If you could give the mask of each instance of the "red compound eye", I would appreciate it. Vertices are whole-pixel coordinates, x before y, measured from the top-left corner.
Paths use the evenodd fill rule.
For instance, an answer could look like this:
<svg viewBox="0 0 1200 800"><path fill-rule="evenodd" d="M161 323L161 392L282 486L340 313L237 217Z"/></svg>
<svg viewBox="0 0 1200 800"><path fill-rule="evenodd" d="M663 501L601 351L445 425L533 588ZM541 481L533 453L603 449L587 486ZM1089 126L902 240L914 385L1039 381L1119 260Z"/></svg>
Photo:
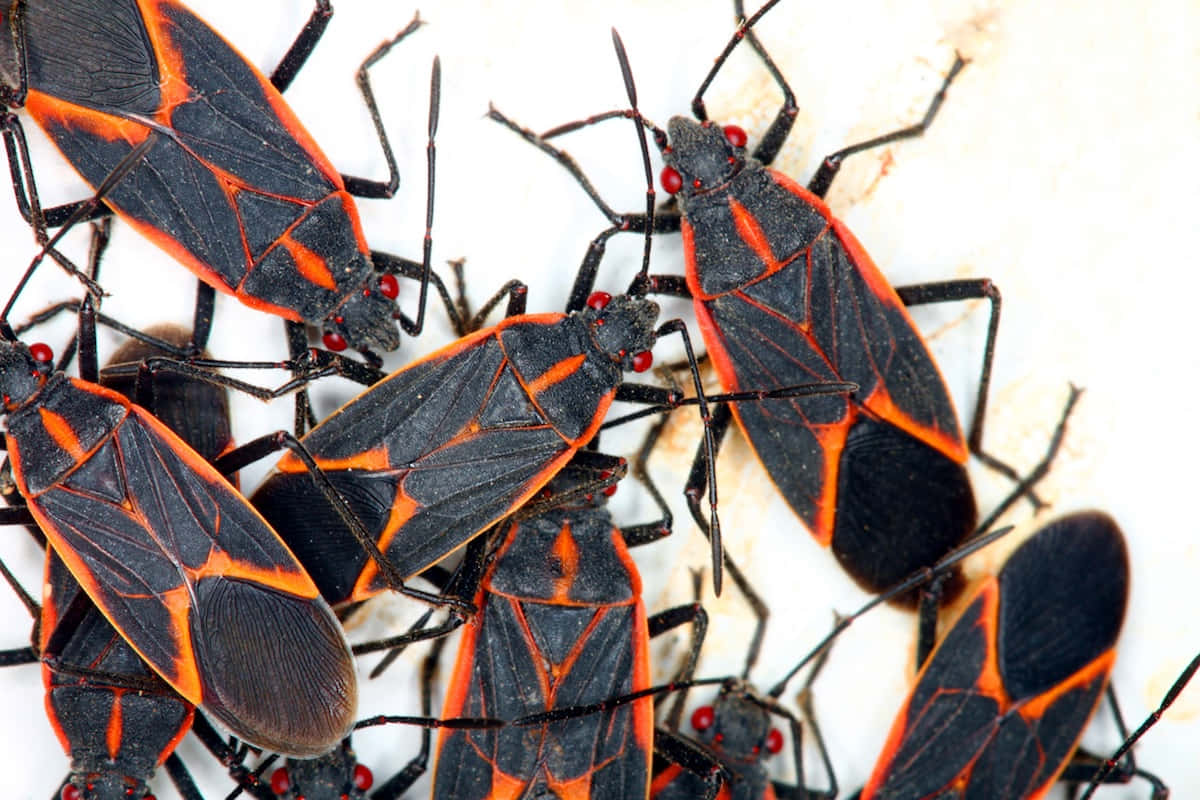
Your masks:
<svg viewBox="0 0 1200 800"><path fill-rule="evenodd" d="M151 794L148 794L143 796L143 800L157 800L156 796ZM132 794L132 790L131 789L130 794Z"/></svg>
<svg viewBox="0 0 1200 800"><path fill-rule="evenodd" d="M723 128L724 134L729 144L737 148L742 148L746 146L748 139L746 132L738 126L730 125Z"/></svg>
<svg viewBox="0 0 1200 800"><path fill-rule="evenodd" d="M588 307L598 311L603 309L608 305L612 298L611 294L601 291L597 291L588 296L587 303Z"/></svg>
<svg viewBox="0 0 1200 800"><path fill-rule="evenodd" d="M694 711L691 717L691 724L694 729L701 732L708 730L715 723L715 713L712 706L701 706Z"/></svg>
<svg viewBox="0 0 1200 800"><path fill-rule="evenodd" d="M366 791L372 787L374 779L371 770L363 764L356 764L353 773L353 782L355 787L361 791Z"/></svg>
<svg viewBox="0 0 1200 800"><path fill-rule="evenodd" d="M389 299L397 299L399 292L399 286L397 278L391 274L383 274L378 280L378 286L381 293Z"/></svg>
<svg viewBox="0 0 1200 800"><path fill-rule="evenodd" d="M663 190L673 195L681 190L683 183L682 177L678 171L668 165L661 171L660 180Z"/></svg>
<svg viewBox="0 0 1200 800"><path fill-rule="evenodd" d="M49 363L53 361L53 352L50 346L44 343L39 342L29 346L30 353L34 360L40 363Z"/></svg>
<svg viewBox="0 0 1200 800"><path fill-rule="evenodd" d="M634 355L632 359L632 369L636 372L643 372L649 369L653 363L653 357L651 351L643 351Z"/></svg>
<svg viewBox="0 0 1200 800"><path fill-rule="evenodd" d="M81 796L81 793L78 787L72 784L66 784L63 788L60 794L61 800L80 800Z"/></svg>
<svg viewBox="0 0 1200 800"><path fill-rule="evenodd" d="M323 335L323 342L326 349L337 352L343 351L347 348L348 344L346 340L341 334L334 332L329 332Z"/></svg>
<svg viewBox="0 0 1200 800"><path fill-rule="evenodd" d="M288 792L291 787L290 777L286 768L280 767L273 772L270 779L270 786L272 791L277 795L282 795Z"/></svg>
<svg viewBox="0 0 1200 800"><path fill-rule="evenodd" d="M614 496L618 489L618 484L613 484L604 488L603 493L606 497L610 497Z"/></svg>
<svg viewBox="0 0 1200 800"><path fill-rule="evenodd" d="M768 733L765 746L768 752L773 755L778 753L783 749L784 743L783 737L780 731L775 728L771 728Z"/></svg>

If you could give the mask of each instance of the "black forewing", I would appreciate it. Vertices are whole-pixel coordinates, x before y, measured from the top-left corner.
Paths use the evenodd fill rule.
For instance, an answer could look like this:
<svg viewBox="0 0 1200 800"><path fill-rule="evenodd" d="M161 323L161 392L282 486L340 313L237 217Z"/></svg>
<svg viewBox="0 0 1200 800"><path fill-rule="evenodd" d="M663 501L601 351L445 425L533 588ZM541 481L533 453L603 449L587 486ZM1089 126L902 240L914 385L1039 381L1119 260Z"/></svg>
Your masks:
<svg viewBox="0 0 1200 800"><path fill-rule="evenodd" d="M996 700L980 692L977 685L988 651L987 630L981 622L986 608L983 598L978 598L964 613L934 653L906 707L905 732L890 760L887 776L872 797L891 800L932 796L962 772L988 743L999 725L999 706Z"/></svg>
<svg viewBox="0 0 1200 800"><path fill-rule="evenodd" d="M634 727L635 705L626 703L608 711L546 725L545 759L550 773L566 781L595 769L591 785L633 790L624 795L614 791L611 796L639 796L647 784L647 753L638 747ZM555 707L564 708L585 705L626 694L636 688L632 684L636 647L635 606L627 605L604 609L579 646L570 670L560 676L555 697Z"/></svg>
<svg viewBox="0 0 1200 800"><path fill-rule="evenodd" d="M47 589L51 596L47 606L62 612L78 601L87 604L81 616L64 621L72 627L65 637L50 629L42 632L43 642L54 644L50 649L43 645L42 659L51 661L46 670L48 684L47 707L56 725L67 739L74 768L81 771L119 770L121 774L148 780L170 744L179 737L190 722L192 707L155 675L91 603L53 550L47 552ZM114 756L110 749L109 734L114 703L120 703L120 743ZM136 691L128 691L130 685L138 687ZM81 680L81 671L89 676Z"/></svg>
<svg viewBox="0 0 1200 800"><path fill-rule="evenodd" d="M323 198L336 188L321 164L314 164L313 155L301 146L269 101L263 79L205 23L178 4L162 4L164 29L177 51L184 57L191 102L180 104L172 110L171 125L182 145L198 158L237 177L265 195L274 195L312 202Z"/></svg>
<svg viewBox="0 0 1200 800"><path fill-rule="evenodd" d="M842 396L813 397L738 403L735 410L762 463L769 465L771 476L790 504L807 524L814 529L825 488L826 460L825 441L851 413L850 400ZM826 359L796 324L734 295L726 295L708 303L724 351L736 371L738 388L766 389L840 379Z"/></svg>
<svg viewBox="0 0 1200 800"><path fill-rule="evenodd" d="M23 11L25 50L29 87L86 107L100 110L123 109L130 113L151 115L161 106L158 64L136 0L26 0Z"/></svg>

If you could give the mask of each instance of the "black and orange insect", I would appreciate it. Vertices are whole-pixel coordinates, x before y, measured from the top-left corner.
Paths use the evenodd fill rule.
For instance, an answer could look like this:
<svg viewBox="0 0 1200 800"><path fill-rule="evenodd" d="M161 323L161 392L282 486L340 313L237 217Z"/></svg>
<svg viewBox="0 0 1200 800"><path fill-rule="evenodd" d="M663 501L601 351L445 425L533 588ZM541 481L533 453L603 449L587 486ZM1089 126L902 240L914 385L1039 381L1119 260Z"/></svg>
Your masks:
<svg viewBox="0 0 1200 800"><path fill-rule="evenodd" d="M1045 795L1056 781L1088 781L1100 762L1093 756L1075 753L1077 741L1105 691L1116 655L1115 647L1125 614L1129 569L1124 539L1114 520L1097 511L1072 514L1044 526L1011 555L997 576L986 580L920 671L910 695L899 712L871 778L858 796L861 800L978 797L1035 800ZM1126 783L1136 774L1150 782L1157 798L1167 796L1160 780L1132 766L1111 779Z"/></svg>
<svg viewBox="0 0 1200 800"><path fill-rule="evenodd" d="M333 11L328 0L318 0L309 22L268 80L208 25L175 0L11 0L0 11L0 101L8 108L22 108L46 131L62 153L92 187L101 189L103 203L217 290L231 294L251 307L324 329L326 347L393 350L400 342L395 320L410 334L422 328L427 280L422 280L420 311L413 320L397 310L398 274L420 279L427 268L368 247L352 196L390 198L398 184L396 167L369 85L367 68L421 23L416 20L369 56L359 69L359 86L374 121L391 175L383 182L339 175L281 96L319 40ZM35 224L61 225L89 212L88 202L40 210L19 118L6 111L2 123L20 209ZM202 347L208 331L192 331ZM211 319L212 290L206 300Z"/></svg>
<svg viewBox="0 0 1200 800"><path fill-rule="evenodd" d="M0 521L22 523L32 518L92 602L145 662L190 704L198 705L244 740L282 752L311 756L328 750L347 733L353 720L357 687L350 652L338 622L299 563L271 528L214 468L150 412L99 384L89 303L85 302L80 337L82 379L72 379L52 368L50 347L19 343L5 322L0 350L0 394L7 423L4 443L15 484L26 506L0 511Z"/></svg>
<svg viewBox="0 0 1200 800"><path fill-rule="evenodd" d="M195 708L151 669L98 610L53 550L46 552L41 608L5 569L5 576L37 620L34 646L2 653L0 664L41 663L46 690L46 708L52 726L71 761L71 771L57 792L62 800L153 800L147 785L156 768L164 765L184 800L202 800L190 774L173 750L193 724ZM228 399L224 388L162 371L151 378L155 415L208 462L232 448ZM133 339L113 353L109 363L137 362L163 351ZM185 347L192 338L183 328L165 325L148 328L146 335ZM95 278L110 228L107 220L95 227L89 276ZM24 505L6 465L0 487L8 504ZM135 386L132 380L102 377L101 384L132 398ZM40 530L30 522L30 531L40 539ZM218 739L213 745L220 751L225 746Z"/></svg>
<svg viewBox="0 0 1200 800"><path fill-rule="evenodd" d="M641 596L641 579L627 549L665 536L661 523L618 529L602 503L615 487L603 488L615 475L599 478L586 466L568 466L547 485L548 496L570 497L574 486L594 486L575 500L555 500L553 507L495 530L482 582L473 599L478 613L465 629L442 715L511 719L593 703L650 686L649 638L691 622L698 636L683 677L690 677L707 618L698 602L672 608L647 618ZM547 795L597 799L645 797L649 786L652 751L666 744L655 739L652 697L645 697L600 713L523 728L442 731L438 744L433 797L457 799Z"/></svg>
<svg viewBox="0 0 1200 800"><path fill-rule="evenodd" d="M1029 495L1054 455L1054 444L1041 464L1026 477L982 451L983 421L1001 297L990 280L964 280L892 289L861 245L822 200L846 156L922 133L932 121L963 61L957 58L920 124L844 148L826 158L806 189L768 166L780 150L798 111L793 93L750 28L778 1L772 0L739 26L691 104L699 121L674 116L665 131L651 128L667 165L660 179L679 207L646 215L616 213L601 199L570 156L549 143L549 139L605 119L640 115L634 110L609 112L537 135L493 110L491 116L558 160L573 175L613 225L590 244L576 284L591 284L610 237L624 231L682 231L686 276L639 274L637 290L691 297L706 349L724 389L731 392L825 380L848 380L861 386L854 395L772 400L716 409L713 434L719 439L735 418L775 484L818 541L831 548L844 569L865 589L877 593L933 562L992 521L1021 495ZM969 436L963 437L946 387L905 305L988 297L992 311L977 404ZM784 105L751 155L745 131L708 122L701 97L733 48L744 39L751 43L784 93ZM1017 490L981 526L965 465L969 451L1018 482ZM696 518L707 472L699 455L688 496ZM941 584L948 599L962 584L953 576Z"/></svg>

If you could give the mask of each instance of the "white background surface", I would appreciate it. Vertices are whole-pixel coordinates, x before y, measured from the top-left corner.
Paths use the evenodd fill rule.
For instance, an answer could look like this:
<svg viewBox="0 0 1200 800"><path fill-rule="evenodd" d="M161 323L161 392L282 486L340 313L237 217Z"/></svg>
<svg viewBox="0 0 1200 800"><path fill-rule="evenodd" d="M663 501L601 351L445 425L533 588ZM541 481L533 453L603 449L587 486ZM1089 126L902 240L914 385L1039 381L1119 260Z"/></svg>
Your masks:
<svg viewBox="0 0 1200 800"><path fill-rule="evenodd" d="M893 283L988 275L1002 288L1005 301L986 445L1020 467L1037 461L1071 382L1087 387L1056 469L1040 491L1061 512L1098 505L1114 515L1126 531L1134 568L1131 602L1115 678L1128 718L1139 721L1200 646L1195 600L1194 454L1200 448L1192 409L1198 359L1192 339L1196 290L1199 60L1194 45L1200 9L1192 2L861 2L849 4L784 1L757 29L797 92L801 114L776 166L804 182L825 153L918 119L958 48L970 60L928 136L853 158L829 198ZM371 73L403 174L397 199L361 203L368 240L377 248L418 257L424 209L424 134L430 58L440 52L444 71L434 263L465 256L474 301L514 275L530 284L530 310L559 309L586 242L606 224L559 168L483 116L489 101L535 129L625 104L607 29L618 26L631 56L644 113L659 122L686 111L695 87L732 29L732 11L725 0L568 4L456 0L421 6L427 25ZM757 678L767 685L828 628L831 608L848 611L865 599L799 526L735 436L721 460L722 513L729 547L767 594L775 616ZM842 786L851 791L866 779L912 672L911 618L887 609L862 621L838 644L816 700ZM352 81L354 68L375 43L407 23L415 9L405 3L341 0L327 35L287 96L338 169L381 178L383 161ZM47 797L67 768L45 716L36 668L0 671L0 781L9 797ZM105 265L106 311L134 324L190 319L193 278L120 225ZM197 1L192 5L255 63L269 72L311 10L301 0ZM964 417L971 407L987 311L981 305L917 311ZM1185 798L1199 786L1200 690L1187 693L1138 751L1142 762ZM567 143L614 207L640 209L644 189L629 126L623 122L576 136ZM742 123L756 142L779 103L774 88L752 57L736 57L708 98L713 119ZM705 563L705 550L680 507L675 538L639 553L651 611L690 599L687 569ZM212 348L217 356L277 358L284 352L278 322L221 299ZM701 673L714 676L736 668L745 644L747 615L734 592L704 602L713 618ZM395 668L384 681L364 682L361 714L417 712L413 676ZM355 738L361 756L382 780L411 754L411 732L385 729ZM35 160L46 204L75 199L87 193L52 151L39 145ZM11 281L34 251L6 190L0 192L0 235ZM691 457L695 416L680 413L671 450L652 467L665 489L680 485ZM270 408L238 399L234 418L241 440L288 424L290 402ZM636 268L639 239L610 247L599 286L619 292ZM41 573L36 554L16 530L0 540L0 555L34 588ZM47 268L17 312L18 318L76 289ZM193 741L179 750L216 799L229 785ZM398 601L383 601L351 637L367 639L413 611ZM22 608L0 592L5 645L23 645L29 628ZM441 323L388 362L391 367L449 340ZM652 512L632 482L617 513L624 523L644 519ZM1009 488L972 464L982 510ZM678 243L664 240L655 246L656 270L681 271ZM325 386L320 408L328 412L355 390L336 381ZM1085 739L1101 751L1117 744L1106 718ZM680 641L654 645L664 670L673 669ZM80 231L63 247L82 261L87 237ZM1104 790L1108 798L1147 796L1139 786ZM1003 557L989 552L972 569L992 569ZM159 797L175 796L166 779L158 780ZM667 313L688 313L686 304L667 304ZM1027 521L1028 506L1018 506L1013 521ZM45 336L59 350L62 331ZM659 362L676 358L664 344Z"/></svg>

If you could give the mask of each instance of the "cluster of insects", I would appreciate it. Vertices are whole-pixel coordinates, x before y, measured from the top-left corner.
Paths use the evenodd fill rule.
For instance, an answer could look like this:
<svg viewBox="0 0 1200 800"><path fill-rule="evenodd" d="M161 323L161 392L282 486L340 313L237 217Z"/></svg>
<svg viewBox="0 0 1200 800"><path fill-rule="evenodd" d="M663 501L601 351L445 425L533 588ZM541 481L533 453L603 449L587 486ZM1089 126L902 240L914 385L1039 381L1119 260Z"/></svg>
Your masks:
<svg viewBox="0 0 1200 800"><path fill-rule="evenodd" d="M200 16L175 0L6 0L0 8L0 125L30 258L12 241L0 325L0 397L5 428L0 523L44 564L40 575L1 570L34 633L0 655L2 671L31 684L40 667L48 721L67 754L52 796L68 800L146 798L158 770L185 800L242 794L257 798L661 798L1041 798L1061 783L1086 796L1130 785L1143 796L1168 797L1167 776L1134 759L1133 746L1163 711L1129 731L1109 683L1130 592L1130 560L1120 527L1102 510L1039 518L992 574L970 579L962 566L1048 506L1040 492L1064 445L1082 390L1066 385L1030 467L984 441L1003 295L986 276L897 285L827 201L844 166L887 149L904 149L934 127L972 66L952 51L910 123L836 147L805 177L776 169L801 113L796 95L762 39L778 0L752 9L735 0L726 43L669 120L652 120L638 105L646 81L616 29L610 71L623 103L536 131L499 95L480 123L561 172L604 227L576 241L556 287L522 283L525 254L486 253L487 269L432 258L436 216L457 214L436 183L443 61L432 60L427 104L405 101L423 136L426 175L400 174L382 110L394 97L372 88L372 73L423 32L419 15L363 58L356 80L388 170L385 180L340 173L337 145L312 135L287 99L334 17L329 0L318 0L277 62L261 70ZM914 673L872 768L848 785L837 742L823 737L823 680L839 644L889 606L916 635ZM789 524L752 535L814 539L827 569L868 598L826 635L804 640L788 622L812 596L767 594L737 554L750 525L728 499L741 490L717 468L737 455L756 460ZM987 309L968 416L961 417L913 308L968 303ZM164 285L189 300L187 317L136 326L120 316L120 296L137 267L112 262L110 238L141 236L179 264ZM711 120L704 96L738 53L783 97L759 131ZM681 603L655 604L631 553L665 548L670 535L706 540ZM738 603L752 627L731 674L708 673L710 597ZM405 256L375 244L364 198L384 207L408 194L425 209ZM626 212L571 153L571 141L589 137L646 188ZM46 159L69 163L86 185L78 202L49 202ZM282 410L283 427L241 438L238 397ZM375 636L351 630L383 599L405 604L405 625ZM411 729L412 749L361 757L355 743L384 729ZM244 351L214 349L240 311L266 325ZM556 237L553 204L533 193L516 221ZM386 709L359 698L416 663L416 691L391 691ZM656 453L681 446L688 454L674 486L658 475ZM1084 750L1079 740L1094 715L1111 715L1111 742ZM53 273L69 289L49 308L27 301ZM995 498L975 493L969 463L1005 487ZM636 511L607 500L628 483L647 501ZM789 653L776 675L757 664L764 646ZM1162 700L1169 706L1200 663L1194 660ZM478 280L492 294L475 310L466 297ZM566 304L551 310L542 293L565 286ZM259 482L240 474L265 461L271 471ZM633 455L614 451L635 430ZM36 128L54 147L30 146Z"/></svg>

